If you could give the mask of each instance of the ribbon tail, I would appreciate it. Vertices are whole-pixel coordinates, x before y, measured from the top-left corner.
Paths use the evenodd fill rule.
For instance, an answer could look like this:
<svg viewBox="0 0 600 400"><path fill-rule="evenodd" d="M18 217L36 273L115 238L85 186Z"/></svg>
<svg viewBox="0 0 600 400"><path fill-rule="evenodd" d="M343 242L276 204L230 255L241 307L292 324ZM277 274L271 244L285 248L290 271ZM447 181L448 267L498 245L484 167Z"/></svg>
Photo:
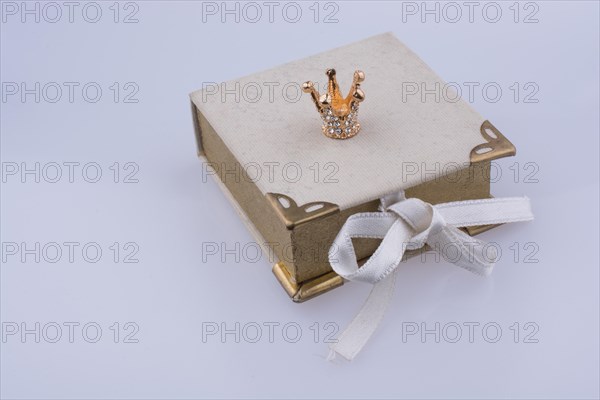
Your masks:
<svg viewBox="0 0 600 400"><path fill-rule="evenodd" d="M449 225L460 227L495 224L530 221L534 218L531 208L530 200L526 197L513 197L511 198L496 198L473 200L459 201L439 204L434 206L440 213Z"/></svg>
<svg viewBox="0 0 600 400"><path fill-rule="evenodd" d="M397 270L395 270L386 277L374 285L367 299L359 312L343 332L337 337L337 342L330 345L330 351L327 360L333 360L337 353L350 362L358 354L376 330L383 318L394 293Z"/></svg>

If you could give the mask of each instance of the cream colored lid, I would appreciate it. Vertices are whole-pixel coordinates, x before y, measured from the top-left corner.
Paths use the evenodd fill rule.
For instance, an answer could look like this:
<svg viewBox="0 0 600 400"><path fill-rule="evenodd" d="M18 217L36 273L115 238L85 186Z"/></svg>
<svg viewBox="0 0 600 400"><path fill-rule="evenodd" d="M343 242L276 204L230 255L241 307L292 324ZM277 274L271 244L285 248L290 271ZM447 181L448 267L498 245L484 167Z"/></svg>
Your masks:
<svg viewBox="0 0 600 400"><path fill-rule="evenodd" d="M393 35L387 33L229 82L192 93L191 98L242 166L247 168L249 174L241 179L252 179L263 193L280 193L290 196L300 205L314 201L327 201L345 209L421 183L454 170L459 165L469 165L471 149L485 141L479 132L484 119L463 100L455 101L450 94L442 95L445 84L428 66ZM361 69L367 77L361 86L367 96L360 108L359 119L363 129L358 135L348 140L336 140L325 137L321 131L321 119L309 95L300 92L302 81L313 80L322 93L327 83L324 71L335 67L340 88L344 94L349 90L354 70ZM433 90L438 84L439 102L432 93L422 100L422 89ZM407 91L416 89L420 92L411 96ZM282 92L287 89L287 98Z"/></svg>

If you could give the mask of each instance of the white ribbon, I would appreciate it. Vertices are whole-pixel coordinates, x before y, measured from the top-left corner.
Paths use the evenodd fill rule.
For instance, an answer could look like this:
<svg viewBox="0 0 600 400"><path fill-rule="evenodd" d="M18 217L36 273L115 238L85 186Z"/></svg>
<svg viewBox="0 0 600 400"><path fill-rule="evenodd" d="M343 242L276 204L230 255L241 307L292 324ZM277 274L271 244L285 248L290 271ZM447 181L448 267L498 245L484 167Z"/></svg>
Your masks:
<svg viewBox="0 0 600 400"><path fill-rule="evenodd" d="M461 201L432 205L416 198L407 198L401 193L381 199L381 212L355 214L349 217L337 236L329 252L329 261L334 271L345 279L367 282L375 285L363 307L346 329L330 347L329 360L339 354L349 360L353 359L366 343L382 319L393 294L395 283L395 271L402 259L405 251L418 249L427 244L433 249L440 252L446 260L479 275L490 275L497 257L494 247L470 236L457 228L463 227L533 220L529 198L504 198ZM351 238L374 238L383 239L380 245L370 258L359 268ZM461 253L459 257L455 254L450 258L446 250L450 245Z"/></svg>

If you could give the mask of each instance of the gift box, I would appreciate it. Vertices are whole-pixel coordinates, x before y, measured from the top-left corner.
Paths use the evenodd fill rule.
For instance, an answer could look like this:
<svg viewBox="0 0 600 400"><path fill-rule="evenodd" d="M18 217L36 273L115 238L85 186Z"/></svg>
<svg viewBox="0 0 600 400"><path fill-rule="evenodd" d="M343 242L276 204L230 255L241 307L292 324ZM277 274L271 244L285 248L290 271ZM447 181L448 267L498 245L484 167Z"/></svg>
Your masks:
<svg viewBox="0 0 600 400"><path fill-rule="evenodd" d="M476 112L417 56L393 35L380 35L228 82L210 84L191 94L192 110L198 154L221 187L273 263L274 274L293 301L301 302L342 285L345 281L333 271L328 258L332 243L348 217L357 213L377 211L384 196L403 191L407 197L415 197L432 204L463 200L490 198L490 160L515 155L516 149L494 125ZM321 130L322 120L309 96L302 92L302 82L312 80L318 89L326 92L328 83L325 70L335 66L340 89L350 88L355 69L363 71L366 79L360 85L366 97L360 108L361 133L344 141L326 137ZM353 238L357 260L364 259L375 251L381 240L370 238ZM467 234L474 235L496 225L464 227ZM405 258L415 254L416 250L405 253Z"/></svg>

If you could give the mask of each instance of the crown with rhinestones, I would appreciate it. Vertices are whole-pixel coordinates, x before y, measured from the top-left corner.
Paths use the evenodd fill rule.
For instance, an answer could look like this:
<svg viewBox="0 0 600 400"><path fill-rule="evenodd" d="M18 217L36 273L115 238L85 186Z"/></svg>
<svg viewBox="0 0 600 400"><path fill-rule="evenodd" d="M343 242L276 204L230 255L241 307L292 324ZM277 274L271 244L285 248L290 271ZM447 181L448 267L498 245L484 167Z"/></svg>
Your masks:
<svg viewBox="0 0 600 400"><path fill-rule="evenodd" d="M336 71L333 69L329 69L325 72L328 77L328 89L327 93L320 95L312 82L308 81L303 84L303 91L310 94L323 121L322 131L327 137L338 139L346 139L356 135L360 130L360 124L358 121L358 113L359 105L365 98L364 92L360 88L360 83L364 81L365 76L364 72L358 70L354 72L352 85L348 94L344 99L340 92L336 77Z"/></svg>

